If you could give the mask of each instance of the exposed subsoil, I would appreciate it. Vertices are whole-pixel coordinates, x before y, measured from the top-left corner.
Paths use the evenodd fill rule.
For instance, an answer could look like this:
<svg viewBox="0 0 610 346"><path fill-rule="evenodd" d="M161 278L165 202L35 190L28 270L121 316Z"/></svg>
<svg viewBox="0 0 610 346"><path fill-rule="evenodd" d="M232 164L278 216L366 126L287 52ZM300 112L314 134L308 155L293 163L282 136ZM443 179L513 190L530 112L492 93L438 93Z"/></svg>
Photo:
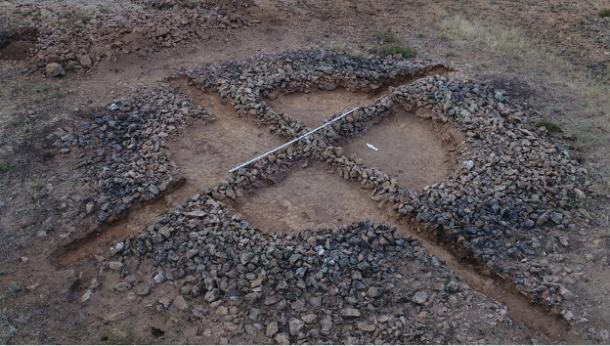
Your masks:
<svg viewBox="0 0 610 346"><path fill-rule="evenodd" d="M296 168L277 183L263 188L257 189L255 193L249 194L236 202L234 208L247 220L254 226L265 232L278 233L294 233L302 230L314 228L337 228L341 225L348 224L364 219L369 219L378 222L382 222L386 219L383 211L378 210L368 196L368 191L364 190L356 185L352 186L320 164L297 163Z"/></svg>
<svg viewBox="0 0 610 346"><path fill-rule="evenodd" d="M314 91L307 93L294 93L277 96L273 99L266 102L277 112L283 113L293 118L302 122L310 128L314 128L321 125L332 115L360 106L364 106L369 104L377 98L379 93L374 94L368 93L356 93L341 89L330 91Z"/></svg>
<svg viewBox="0 0 610 346"><path fill-rule="evenodd" d="M187 180L187 184L196 186L204 191L220 181L225 177L230 169L247 160L274 148L284 143L281 139L274 136L266 129L257 125L250 119L239 116L232 106L215 94L206 94L192 87L183 86L183 90L192 97L194 102L208 110L215 117L213 122L202 121L191 124L187 127L181 136L171 143L169 149L174 160Z"/></svg>
<svg viewBox="0 0 610 346"><path fill-rule="evenodd" d="M353 154L362 159L366 166L377 167L397 178L399 184L410 189L417 190L434 183L439 182L454 171L457 164L456 151L463 142L463 136L457 131L441 124L435 124L423 118L422 114L417 115L401 110L396 110L390 118L383 119L380 123L373 126L360 136L346 141L344 148L348 155Z"/></svg>

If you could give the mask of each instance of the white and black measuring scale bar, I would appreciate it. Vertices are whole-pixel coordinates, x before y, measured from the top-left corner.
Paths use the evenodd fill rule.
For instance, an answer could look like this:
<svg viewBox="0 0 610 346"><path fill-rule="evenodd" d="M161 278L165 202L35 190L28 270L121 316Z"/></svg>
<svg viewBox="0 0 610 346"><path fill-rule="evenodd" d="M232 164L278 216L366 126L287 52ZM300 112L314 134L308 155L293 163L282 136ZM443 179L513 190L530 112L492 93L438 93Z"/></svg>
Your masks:
<svg viewBox="0 0 610 346"><path fill-rule="evenodd" d="M262 154L247 161L233 168L228 172L231 173L239 169L249 165L259 160L284 148L307 137L325 127L349 115L361 107L356 107L352 109L343 113L339 116L335 118L300 136L291 140L290 141ZM378 152L378 148L377 148L371 144L367 143L367 147ZM372 103L373 105L389 95L386 95L379 98Z"/></svg>

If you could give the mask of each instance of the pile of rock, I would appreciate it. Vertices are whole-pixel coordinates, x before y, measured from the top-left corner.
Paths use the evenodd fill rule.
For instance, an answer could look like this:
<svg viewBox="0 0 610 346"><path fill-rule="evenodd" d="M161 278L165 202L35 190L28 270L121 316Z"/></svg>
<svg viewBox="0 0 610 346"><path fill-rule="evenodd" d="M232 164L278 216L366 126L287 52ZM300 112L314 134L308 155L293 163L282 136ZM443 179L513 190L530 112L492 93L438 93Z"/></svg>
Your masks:
<svg viewBox="0 0 610 346"><path fill-rule="evenodd" d="M206 196L193 198L146 232L120 243L115 259L147 261L150 257L157 269L148 283L135 285L136 294L147 295L151 285L177 286L177 296L159 299L161 311L172 304L195 320L202 318L222 326L222 335L230 340L242 338L268 343L443 343L498 342L504 338L511 322L504 307L471 290L433 257L427 254L418 241L399 235L394 228L365 221L332 230L305 231L295 236L271 236L252 228L246 221L227 212L220 203ZM477 325L478 316L487 316L488 327ZM134 277L124 266L122 277ZM123 286L132 286L122 281L117 285L123 293ZM148 287L143 293L140 287Z"/></svg>
<svg viewBox="0 0 610 346"><path fill-rule="evenodd" d="M235 29L246 25L246 21L241 17L242 9L252 5L247 1L223 1L221 6L217 1L161 1L134 0L130 1L114 1L88 2L81 4L58 2L23 2L0 5L2 12L7 14L10 23L18 23L22 26L29 26L37 28L39 33L35 49L35 60L36 68L43 69L50 64L57 64L67 71L80 70L88 70L101 60L125 54L148 55L166 47L174 47L191 41L209 37L210 30L226 30ZM62 74L51 74L48 76L59 76Z"/></svg>
<svg viewBox="0 0 610 346"><path fill-rule="evenodd" d="M547 225L556 230L568 230L572 228L570 209L584 196L586 170L570 157L567 151L545 138L545 128L532 128L527 125L522 107L510 104L501 91L494 90L475 82L459 81L441 77L429 77L399 88L388 98L380 101L377 114L387 117L388 110L399 106L411 111L421 107L431 110L431 120L450 123L460 128L466 136L469 149L460 155L464 165L445 181L428 187L421 191L409 191L399 186L395 179L377 169L368 168L357 160L343 155L340 148L328 147L322 155L344 178L359 181L361 185L373 189L372 198L389 202L393 212L427 225L435 238L440 239L459 252L487 267L500 277L509 278L516 287L535 301L559 308L566 297L560 293L566 284L558 274L549 269L549 254L560 252L565 245L548 230ZM341 129L338 133L352 133L353 122L346 120L337 124Z"/></svg>
<svg viewBox="0 0 610 346"><path fill-rule="evenodd" d="M87 114L89 120L84 121L78 129L59 129L52 135L55 139L54 145L66 154L73 146L77 145L85 149L81 165L96 188L97 194L86 200L83 206L83 215L96 214L98 222L111 221L135 203L154 199L175 185L182 183L183 179L174 163L170 161L166 147L168 138L177 134L185 124L193 119L209 119L208 114L184 95L168 85L164 85L149 89L144 89L125 99L111 103L108 108L92 111Z"/></svg>

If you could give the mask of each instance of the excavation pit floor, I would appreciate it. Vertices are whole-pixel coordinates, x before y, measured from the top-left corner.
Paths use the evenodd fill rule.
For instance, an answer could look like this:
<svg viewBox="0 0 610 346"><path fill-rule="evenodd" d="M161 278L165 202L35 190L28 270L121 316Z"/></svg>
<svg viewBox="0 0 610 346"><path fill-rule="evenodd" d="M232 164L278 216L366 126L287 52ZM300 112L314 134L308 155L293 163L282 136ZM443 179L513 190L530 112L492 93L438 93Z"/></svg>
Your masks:
<svg viewBox="0 0 610 346"><path fill-rule="evenodd" d="M198 121L185 128L183 134L170 143L170 151L172 158L177 164L189 185L196 185L199 189L204 190L220 182L227 174L230 169L247 160L284 143L281 139L270 133L266 128L258 127L248 118L240 117L231 105L223 102L219 96L212 94L205 93L193 87L183 86L182 90L190 96L196 104L208 110L215 118L214 122Z"/></svg>
<svg viewBox="0 0 610 346"><path fill-rule="evenodd" d="M370 127L367 131L358 137L345 139L343 146L347 154L361 158L366 166L379 168L391 175L396 177L401 186L411 189L419 189L439 181L450 175L455 164L455 153L461 137L457 131L421 118L412 113L399 109L391 116Z"/></svg>
<svg viewBox="0 0 610 346"><path fill-rule="evenodd" d="M310 128L314 128L322 124L332 116L341 112L349 110L356 107L366 106L371 104L379 97L381 93L351 92L345 89L341 88L330 91L314 91L306 93L293 93L280 95L272 99L266 100L267 104L276 112L282 113L291 118L300 121Z"/></svg>
<svg viewBox="0 0 610 346"><path fill-rule="evenodd" d="M374 201L370 199L369 192L329 171L319 162L302 169L300 168L294 170L278 183L260 188L234 202L232 207L254 226L264 232L291 233L306 229L325 228L335 228L341 225L367 219L382 223L390 219L383 210L378 209Z"/></svg>

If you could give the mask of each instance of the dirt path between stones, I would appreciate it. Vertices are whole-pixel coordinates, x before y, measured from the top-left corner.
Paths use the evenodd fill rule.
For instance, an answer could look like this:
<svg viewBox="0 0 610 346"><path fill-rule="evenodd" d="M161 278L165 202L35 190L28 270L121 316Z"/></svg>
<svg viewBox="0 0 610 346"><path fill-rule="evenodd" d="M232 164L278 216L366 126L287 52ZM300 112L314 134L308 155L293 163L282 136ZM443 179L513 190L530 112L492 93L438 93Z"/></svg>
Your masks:
<svg viewBox="0 0 610 346"><path fill-rule="evenodd" d="M493 299L506 305L510 317L516 321L520 322L531 330L542 332L549 340L564 340L569 343L579 343L579 340L568 334L569 329L568 323L559 316L555 316L550 314L541 307L531 304L526 297L510 287L510 284L504 282L500 279L481 274L479 271L463 261L460 261L457 257L440 245L421 235L426 233L425 230L412 231L407 228L403 225L398 227L401 232L414 237L421 241L423 246L433 255L437 257L451 269L461 279L474 289Z"/></svg>

